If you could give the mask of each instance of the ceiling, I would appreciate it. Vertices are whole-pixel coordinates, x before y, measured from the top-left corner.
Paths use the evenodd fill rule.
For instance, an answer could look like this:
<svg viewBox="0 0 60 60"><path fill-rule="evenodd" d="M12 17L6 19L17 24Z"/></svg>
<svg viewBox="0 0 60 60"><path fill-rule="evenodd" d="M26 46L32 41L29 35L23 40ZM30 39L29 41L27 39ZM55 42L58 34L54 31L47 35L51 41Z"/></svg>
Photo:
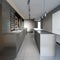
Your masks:
<svg viewBox="0 0 60 60"><path fill-rule="evenodd" d="M46 11L47 14L49 12L59 5L60 5L60 0L30 0L30 6L31 10L30 15L31 13L31 18L36 18L43 15ZM27 2L29 0L7 0L12 7L14 7L14 8L24 19L28 19L29 17L28 7Z"/></svg>

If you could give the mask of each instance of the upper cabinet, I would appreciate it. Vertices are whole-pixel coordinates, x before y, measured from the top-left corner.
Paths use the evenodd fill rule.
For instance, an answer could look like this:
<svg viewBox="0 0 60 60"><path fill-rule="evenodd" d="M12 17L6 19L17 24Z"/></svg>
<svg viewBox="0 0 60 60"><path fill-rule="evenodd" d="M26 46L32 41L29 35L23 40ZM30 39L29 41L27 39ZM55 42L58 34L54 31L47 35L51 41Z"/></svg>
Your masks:
<svg viewBox="0 0 60 60"><path fill-rule="evenodd" d="M21 29L22 23L24 20L20 15L16 12L11 11L10 14L10 29L11 31Z"/></svg>

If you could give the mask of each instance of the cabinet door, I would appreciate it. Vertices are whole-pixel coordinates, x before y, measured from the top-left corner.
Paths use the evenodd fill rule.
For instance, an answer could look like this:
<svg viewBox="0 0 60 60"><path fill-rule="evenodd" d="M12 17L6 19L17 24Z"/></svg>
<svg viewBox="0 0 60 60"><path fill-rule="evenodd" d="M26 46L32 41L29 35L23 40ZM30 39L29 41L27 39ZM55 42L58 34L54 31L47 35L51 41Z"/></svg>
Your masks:
<svg viewBox="0 0 60 60"><path fill-rule="evenodd" d="M3 40L2 29L2 6L0 4L0 51L3 47Z"/></svg>

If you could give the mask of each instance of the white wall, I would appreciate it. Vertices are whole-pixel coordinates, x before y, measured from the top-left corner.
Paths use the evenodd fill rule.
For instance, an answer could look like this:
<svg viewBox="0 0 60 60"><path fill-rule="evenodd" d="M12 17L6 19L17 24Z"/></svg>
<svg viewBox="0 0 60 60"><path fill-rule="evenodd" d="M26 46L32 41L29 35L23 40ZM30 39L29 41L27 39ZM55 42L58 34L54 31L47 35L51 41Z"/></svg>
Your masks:
<svg viewBox="0 0 60 60"><path fill-rule="evenodd" d="M60 43L60 11L58 11L52 15L52 32L56 34L56 41Z"/></svg>
<svg viewBox="0 0 60 60"><path fill-rule="evenodd" d="M60 43L60 11L56 11L58 12L53 12L55 13L51 12L51 14L49 13L46 18L46 19L43 20L43 29L47 31L52 32L56 34L56 41ZM57 8L56 10L58 10Z"/></svg>
<svg viewBox="0 0 60 60"><path fill-rule="evenodd" d="M33 29L35 25L34 21L28 20L24 20L24 28L27 28L27 32L29 32Z"/></svg>
<svg viewBox="0 0 60 60"><path fill-rule="evenodd" d="M56 34L60 35L60 11L55 12L57 13L52 14L52 32Z"/></svg>

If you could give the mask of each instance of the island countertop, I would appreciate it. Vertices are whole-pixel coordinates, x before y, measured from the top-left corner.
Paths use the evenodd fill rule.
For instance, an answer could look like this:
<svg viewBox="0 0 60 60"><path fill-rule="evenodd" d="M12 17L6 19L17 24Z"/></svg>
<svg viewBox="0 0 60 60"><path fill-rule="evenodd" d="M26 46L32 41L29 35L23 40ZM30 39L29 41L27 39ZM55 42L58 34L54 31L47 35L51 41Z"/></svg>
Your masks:
<svg viewBox="0 0 60 60"><path fill-rule="evenodd" d="M43 29L39 29L35 28L34 31L38 32L40 34L55 34L51 32L49 32Z"/></svg>

